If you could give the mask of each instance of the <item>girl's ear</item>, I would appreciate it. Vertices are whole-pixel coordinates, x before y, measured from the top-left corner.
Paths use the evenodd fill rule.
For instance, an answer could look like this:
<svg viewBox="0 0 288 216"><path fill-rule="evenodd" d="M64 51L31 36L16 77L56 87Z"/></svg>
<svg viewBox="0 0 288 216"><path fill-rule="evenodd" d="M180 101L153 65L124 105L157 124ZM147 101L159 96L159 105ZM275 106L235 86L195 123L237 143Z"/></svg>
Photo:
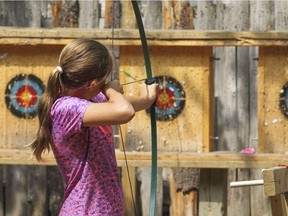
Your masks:
<svg viewBox="0 0 288 216"><path fill-rule="evenodd" d="M94 80L88 84L87 87L88 88L93 88L97 86L98 85L98 81L96 80Z"/></svg>

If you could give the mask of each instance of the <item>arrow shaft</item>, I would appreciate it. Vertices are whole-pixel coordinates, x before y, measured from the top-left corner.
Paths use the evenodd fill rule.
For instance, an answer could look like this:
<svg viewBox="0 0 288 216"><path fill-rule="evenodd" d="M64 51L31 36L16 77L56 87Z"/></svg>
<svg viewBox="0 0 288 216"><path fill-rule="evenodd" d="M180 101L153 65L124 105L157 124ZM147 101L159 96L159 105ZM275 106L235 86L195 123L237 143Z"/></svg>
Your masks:
<svg viewBox="0 0 288 216"><path fill-rule="evenodd" d="M144 78L142 79L136 80L129 82L121 84L122 86L131 84L139 82L146 80L146 78Z"/></svg>

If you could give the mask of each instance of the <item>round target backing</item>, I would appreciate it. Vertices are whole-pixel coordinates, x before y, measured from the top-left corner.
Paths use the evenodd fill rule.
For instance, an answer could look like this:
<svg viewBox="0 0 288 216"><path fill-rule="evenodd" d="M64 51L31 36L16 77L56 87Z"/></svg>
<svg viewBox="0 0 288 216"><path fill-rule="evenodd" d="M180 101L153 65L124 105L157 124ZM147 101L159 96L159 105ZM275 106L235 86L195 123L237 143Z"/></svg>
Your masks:
<svg viewBox="0 0 288 216"><path fill-rule="evenodd" d="M185 98L186 96L182 86L177 80L172 77L168 76L158 76L154 77L159 86L157 96L155 111L156 115L156 119L160 121L167 121L172 120L179 116L182 112L184 108L185 104Z"/></svg>
<svg viewBox="0 0 288 216"><path fill-rule="evenodd" d="M37 109L39 102L40 98L43 93L45 88L43 83L41 79L36 76L32 74L19 74L12 78L9 82L6 87L5 94L5 100L7 107L11 112L13 114L18 117L23 118L34 118L37 114Z"/></svg>

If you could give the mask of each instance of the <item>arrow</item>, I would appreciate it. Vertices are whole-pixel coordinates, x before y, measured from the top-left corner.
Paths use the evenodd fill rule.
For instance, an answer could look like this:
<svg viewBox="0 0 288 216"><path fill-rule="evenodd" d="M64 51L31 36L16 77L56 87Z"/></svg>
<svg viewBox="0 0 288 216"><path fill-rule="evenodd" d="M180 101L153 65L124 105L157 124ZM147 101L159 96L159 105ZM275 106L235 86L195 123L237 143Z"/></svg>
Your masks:
<svg viewBox="0 0 288 216"><path fill-rule="evenodd" d="M142 79L136 80L129 82L121 84L122 86L131 84L143 81L144 81L148 78L144 78Z"/></svg>

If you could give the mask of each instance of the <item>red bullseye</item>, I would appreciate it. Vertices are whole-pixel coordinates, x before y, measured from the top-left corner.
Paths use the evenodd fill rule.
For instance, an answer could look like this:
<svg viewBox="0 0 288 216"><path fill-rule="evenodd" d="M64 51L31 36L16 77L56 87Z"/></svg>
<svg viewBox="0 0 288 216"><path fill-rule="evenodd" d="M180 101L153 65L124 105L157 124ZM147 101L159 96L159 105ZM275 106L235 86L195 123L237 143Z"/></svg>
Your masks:
<svg viewBox="0 0 288 216"><path fill-rule="evenodd" d="M166 88L162 89L161 88L158 92L158 97L156 103L157 108L161 110L166 110L170 109L173 105L175 101L174 97L174 93L170 90Z"/></svg>
<svg viewBox="0 0 288 216"><path fill-rule="evenodd" d="M185 92L182 86L177 80L172 77L168 76L156 76L154 78L158 84L159 88L157 95L157 100L155 106L156 119L159 121L169 121L174 119L179 115L180 115L184 108L186 99ZM146 110L147 114L148 113L150 112Z"/></svg>
<svg viewBox="0 0 288 216"><path fill-rule="evenodd" d="M19 105L25 108L27 108L31 107L35 105L37 101L37 93L34 88L33 88L30 86L23 86L19 88L16 94L16 100Z"/></svg>

